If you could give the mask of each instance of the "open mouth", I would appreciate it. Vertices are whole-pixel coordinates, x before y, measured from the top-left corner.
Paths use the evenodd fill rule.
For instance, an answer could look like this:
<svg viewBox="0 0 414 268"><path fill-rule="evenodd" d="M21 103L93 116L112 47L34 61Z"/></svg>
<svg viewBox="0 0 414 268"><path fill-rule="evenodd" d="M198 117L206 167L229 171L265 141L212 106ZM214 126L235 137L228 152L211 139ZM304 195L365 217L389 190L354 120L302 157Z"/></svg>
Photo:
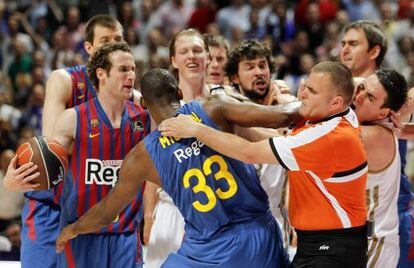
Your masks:
<svg viewBox="0 0 414 268"><path fill-rule="evenodd" d="M259 79L255 81L253 85L253 88L261 92L266 90L267 88L267 84L264 79Z"/></svg>
<svg viewBox="0 0 414 268"><path fill-rule="evenodd" d="M200 64L194 63L190 63L186 65L187 68L192 69L198 69L199 65Z"/></svg>

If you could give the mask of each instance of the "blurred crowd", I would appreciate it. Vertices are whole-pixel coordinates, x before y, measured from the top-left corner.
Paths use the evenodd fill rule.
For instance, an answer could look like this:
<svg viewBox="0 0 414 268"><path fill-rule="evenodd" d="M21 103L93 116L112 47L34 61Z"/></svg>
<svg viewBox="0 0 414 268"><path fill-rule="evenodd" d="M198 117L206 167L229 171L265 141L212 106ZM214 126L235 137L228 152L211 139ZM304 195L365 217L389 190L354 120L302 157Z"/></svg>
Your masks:
<svg viewBox="0 0 414 268"><path fill-rule="evenodd" d="M116 16L124 28L125 41L132 47L137 68L136 89L143 73L151 68L169 68L169 42L176 32L186 28L195 28L203 33L222 34L233 48L243 39L259 39L271 48L277 68L273 78L285 80L295 94L301 79L306 77L315 64L324 60L336 60L340 53L342 28L347 23L358 20L372 20L380 23L388 38L389 48L384 65L396 69L404 75L410 88L414 86L414 5L411 0L292 0L288 1L278 0L134 0L130 1L64 0L0 0L0 182L6 171L9 162L19 144L26 139L41 134L42 108L45 96L45 84L51 70L68 67L85 63L88 56L83 47L84 23L94 15L104 13ZM7 192L0 183L0 232L7 240L0 239L0 250L9 253L0 255L0 259L18 259L19 238L15 236L20 233L19 219L24 198L22 194Z"/></svg>

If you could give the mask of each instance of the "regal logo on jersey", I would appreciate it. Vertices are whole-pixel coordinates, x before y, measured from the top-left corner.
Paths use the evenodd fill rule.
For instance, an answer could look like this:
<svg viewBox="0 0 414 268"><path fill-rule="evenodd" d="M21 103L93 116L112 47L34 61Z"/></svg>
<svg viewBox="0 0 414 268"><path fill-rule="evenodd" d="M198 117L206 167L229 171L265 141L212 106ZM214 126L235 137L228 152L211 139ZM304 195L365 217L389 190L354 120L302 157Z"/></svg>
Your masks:
<svg viewBox="0 0 414 268"><path fill-rule="evenodd" d="M122 164L122 160L108 160L90 159L86 159L85 180L85 184L110 185L114 187L118 179L119 171Z"/></svg>

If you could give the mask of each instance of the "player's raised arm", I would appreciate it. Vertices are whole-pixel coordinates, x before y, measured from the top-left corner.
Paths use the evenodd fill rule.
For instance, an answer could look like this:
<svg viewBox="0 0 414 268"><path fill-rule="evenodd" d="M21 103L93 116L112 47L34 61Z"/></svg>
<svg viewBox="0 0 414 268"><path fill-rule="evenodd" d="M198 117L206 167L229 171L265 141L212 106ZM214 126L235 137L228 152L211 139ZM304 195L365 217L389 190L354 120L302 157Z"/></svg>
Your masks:
<svg viewBox="0 0 414 268"><path fill-rule="evenodd" d="M119 174L119 179L112 190L104 199L89 210L80 218L75 222L64 228L60 234L56 242L56 248L57 252L61 252L64 248L66 242L80 234L91 233L108 225L119 215L124 208L132 199L141 188L143 182L148 179L155 183L160 184L158 175L142 141L128 153L123 162Z"/></svg>
<svg viewBox="0 0 414 268"><path fill-rule="evenodd" d="M195 137L204 144L221 153L233 158L249 163L272 163L277 164L278 162L273 153L268 140L265 140L257 142L250 142L242 138L235 135L216 130L212 128L192 120L190 116L181 115L177 117L168 119L163 121L158 128L163 136L184 137L184 138Z"/></svg>
<svg viewBox="0 0 414 268"><path fill-rule="evenodd" d="M69 74L64 69L60 69L52 72L47 82L46 87L46 92L45 99L42 116L42 134L46 136L51 136L53 129L55 123L58 117L66 108L66 102L70 99L71 91L71 78Z"/></svg>

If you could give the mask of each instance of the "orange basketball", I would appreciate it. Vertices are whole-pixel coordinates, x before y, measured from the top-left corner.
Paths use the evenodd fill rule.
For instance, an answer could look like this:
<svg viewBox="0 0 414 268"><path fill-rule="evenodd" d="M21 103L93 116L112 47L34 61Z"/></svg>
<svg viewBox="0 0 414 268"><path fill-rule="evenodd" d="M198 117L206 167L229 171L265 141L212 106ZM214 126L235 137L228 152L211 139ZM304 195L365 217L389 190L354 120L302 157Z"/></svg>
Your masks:
<svg viewBox="0 0 414 268"><path fill-rule="evenodd" d="M17 167L29 162L32 162L38 166L38 169L34 172L40 172L40 176L39 176L31 182L40 184L35 190L44 190L53 188L61 181L62 181L66 173L68 165L68 158L64 147L51 138L41 136L37 136L30 139L26 142L20 145L16 152L17 158Z"/></svg>

